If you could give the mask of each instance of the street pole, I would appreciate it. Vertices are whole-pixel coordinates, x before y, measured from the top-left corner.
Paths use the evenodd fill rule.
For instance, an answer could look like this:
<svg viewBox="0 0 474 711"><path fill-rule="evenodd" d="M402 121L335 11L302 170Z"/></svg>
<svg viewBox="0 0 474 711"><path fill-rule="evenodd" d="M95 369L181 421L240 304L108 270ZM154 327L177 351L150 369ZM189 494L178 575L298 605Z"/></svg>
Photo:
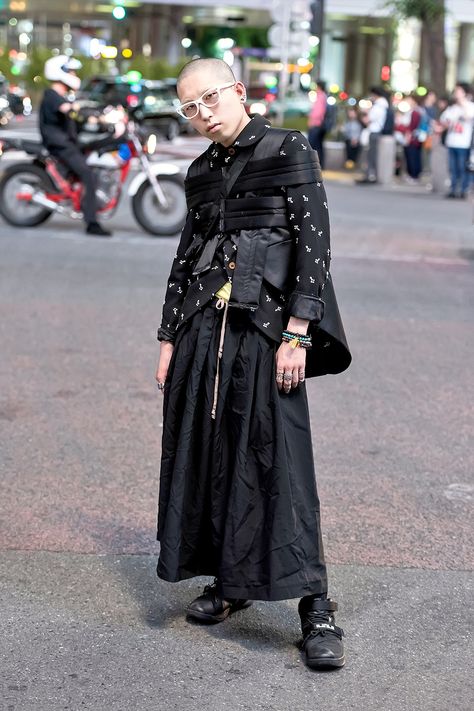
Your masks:
<svg viewBox="0 0 474 711"><path fill-rule="evenodd" d="M280 53L281 65L278 96L280 108L277 113L277 121L278 125L283 125L284 119L284 105L288 88L289 78L288 66L289 62L290 27L291 13L291 3L287 1L282 4L282 21L281 44L281 55Z"/></svg>
<svg viewBox="0 0 474 711"><path fill-rule="evenodd" d="M319 37L319 43L317 49L318 50L314 68L314 75L317 79L321 77L321 65L323 46L324 20L325 8L325 0L315 0L309 4L312 16L310 23L310 30L312 35Z"/></svg>

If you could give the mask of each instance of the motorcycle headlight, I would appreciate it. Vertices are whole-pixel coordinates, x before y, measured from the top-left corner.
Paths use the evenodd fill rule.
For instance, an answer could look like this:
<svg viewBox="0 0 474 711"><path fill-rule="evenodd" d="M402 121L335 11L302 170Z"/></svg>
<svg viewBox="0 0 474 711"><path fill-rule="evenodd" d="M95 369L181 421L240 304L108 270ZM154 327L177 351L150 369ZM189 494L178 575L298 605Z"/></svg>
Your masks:
<svg viewBox="0 0 474 711"><path fill-rule="evenodd" d="M156 135L153 133L148 136L146 143L146 150L149 155L153 155L155 153L157 144L157 139Z"/></svg>

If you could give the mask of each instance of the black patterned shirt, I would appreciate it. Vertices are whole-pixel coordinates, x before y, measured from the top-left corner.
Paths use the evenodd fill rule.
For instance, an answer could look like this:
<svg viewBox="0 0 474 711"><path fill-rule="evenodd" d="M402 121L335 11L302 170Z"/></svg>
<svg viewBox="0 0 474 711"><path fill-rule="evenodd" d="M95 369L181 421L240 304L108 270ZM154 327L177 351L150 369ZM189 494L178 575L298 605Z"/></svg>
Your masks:
<svg viewBox="0 0 474 711"><path fill-rule="evenodd" d="M253 316L255 323L260 330L278 342L281 340L282 320L286 329L288 317L292 316L317 322L322 319L325 282L329 279L330 251L329 221L327 199L322 181L296 186L282 186L281 190L286 198L288 224L295 241L295 254L293 288L289 294L284 295L267 283L263 282L259 305ZM193 239L200 231L199 210L191 210L182 233L178 249L173 262L163 307L163 320L158 332L158 340L174 341L177 328L188 317L182 310L185 294L194 309L199 309L210 301L225 281L231 282L236 264L238 247L231 233L216 251L211 267L212 274L207 273L197 278L191 275L187 258L185 254ZM231 165L239 151L259 141L267 130L268 124L259 116L249 122L230 148L213 142L206 151L210 170L218 170L225 166ZM299 151L311 150L309 143L301 133L295 131L288 134L281 146L280 155L293 155ZM271 195L276 193L273 188L266 191L259 190L255 195Z"/></svg>

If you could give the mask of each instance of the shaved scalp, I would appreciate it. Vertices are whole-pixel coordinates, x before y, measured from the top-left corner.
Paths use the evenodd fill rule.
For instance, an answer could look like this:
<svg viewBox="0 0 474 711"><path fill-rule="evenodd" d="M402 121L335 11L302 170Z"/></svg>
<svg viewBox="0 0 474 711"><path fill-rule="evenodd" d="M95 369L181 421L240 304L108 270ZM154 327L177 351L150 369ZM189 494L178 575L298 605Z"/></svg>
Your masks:
<svg viewBox="0 0 474 711"><path fill-rule="evenodd" d="M179 89L180 83L189 76L195 72L206 71L212 72L215 76L217 80L221 80L227 82L235 82L236 79L229 65L221 59L215 58L200 58L192 60L185 65L180 72L177 78L177 89Z"/></svg>

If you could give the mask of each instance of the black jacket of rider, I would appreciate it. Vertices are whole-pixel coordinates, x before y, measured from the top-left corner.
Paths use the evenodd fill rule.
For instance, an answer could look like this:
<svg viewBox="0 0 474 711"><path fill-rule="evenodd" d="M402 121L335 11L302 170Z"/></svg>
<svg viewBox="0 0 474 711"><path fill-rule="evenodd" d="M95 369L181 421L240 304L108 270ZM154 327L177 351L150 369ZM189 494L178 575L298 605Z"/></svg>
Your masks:
<svg viewBox="0 0 474 711"><path fill-rule="evenodd" d="M77 128L75 120L67 113L60 111L60 106L68 102L67 98L61 95L51 88L45 90L39 109L39 127L43 142L46 147L52 154L65 148L69 148L77 144Z"/></svg>
<svg viewBox="0 0 474 711"><path fill-rule="evenodd" d="M309 320L314 345L307 358L307 376L343 371L351 362L329 272L330 256L328 208L317 155L300 132L271 128L265 119L256 116L244 129L231 147L214 144L189 167L186 189L189 212L170 274L163 310L163 320L158 333L159 340L175 341L177 330L189 320L195 312L211 300L225 281L233 282L229 307L249 309L256 327L279 344L290 315ZM250 152L250 158L227 197L219 198L224 172L242 152ZM217 214L219 219L214 230L208 230Z"/></svg>

